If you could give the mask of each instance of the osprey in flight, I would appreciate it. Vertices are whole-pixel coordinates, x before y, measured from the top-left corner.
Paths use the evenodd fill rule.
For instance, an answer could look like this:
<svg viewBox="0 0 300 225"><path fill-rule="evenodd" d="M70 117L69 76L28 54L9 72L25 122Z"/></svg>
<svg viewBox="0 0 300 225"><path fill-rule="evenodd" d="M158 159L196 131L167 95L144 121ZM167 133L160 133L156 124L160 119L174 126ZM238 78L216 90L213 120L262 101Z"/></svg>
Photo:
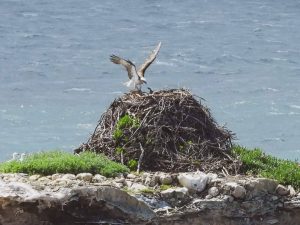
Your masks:
<svg viewBox="0 0 300 225"><path fill-rule="evenodd" d="M155 59L158 53L161 46L161 42L159 42L159 43L155 49L153 50L149 56L141 66L137 69L136 70L136 66L129 60L126 60L114 55L111 55L110 59L113 63L118 64L120 64L125 67L126 71L127 69L128 76L130 80L124 83L127 87L132 87L136 90L141 90L141 88L142 84L147 83L145 77L144 78L146 69L151 65L151 64Z"/></svg>

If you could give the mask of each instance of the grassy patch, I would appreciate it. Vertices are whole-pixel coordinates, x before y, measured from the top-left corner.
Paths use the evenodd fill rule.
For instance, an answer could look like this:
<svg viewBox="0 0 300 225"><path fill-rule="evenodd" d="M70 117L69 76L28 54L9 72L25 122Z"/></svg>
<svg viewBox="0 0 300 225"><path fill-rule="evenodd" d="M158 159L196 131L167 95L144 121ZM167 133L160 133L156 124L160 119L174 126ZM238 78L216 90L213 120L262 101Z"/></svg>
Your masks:
<svg viewBox="0 0 300 225"><path fill-rule="evenodd" d="M154 189L150 188L144 188L146 189L142 189L140 192L144 194L149 194L154 195L156 193Z"/></svg>
<svg viewBox="0 0 300 225"><path fill-rule="evenodd" d="M234 146L232 150L235 155L240 158L243 163L243 172L249 174L253 174L264 177L275 179L281 183L287 185L292 185L295 189L300 189L300 168L297 162L292 161L288 160L279 159L275 157L268 155L264 153L260 149L256 148L252 150L239 146Z"/></svg>
<svg viewBox="0 0 300 225"><path fill-rule="evenodd" d="M35 153L26 157L23 162L17 161L5 162L0 164L0 172L9 173L24 173L33 174L50 175L56 173L68 173L77 174L83 172L89 172L93 174L100 174L108 177L112 177L119 173L128 172L128 168L123 165L117 163L110 160L103 155L96 154L92 152L84 152L79 155L73 155L73 154L61 151L50 151L48 152Z"/></svg>
<svg viewBox="0 0 300 225"><path fill-rule="evenodd" d="M172 188L172 187L173 186L169 185L162 184L160 187L161 192L162 191Z"/></svg>

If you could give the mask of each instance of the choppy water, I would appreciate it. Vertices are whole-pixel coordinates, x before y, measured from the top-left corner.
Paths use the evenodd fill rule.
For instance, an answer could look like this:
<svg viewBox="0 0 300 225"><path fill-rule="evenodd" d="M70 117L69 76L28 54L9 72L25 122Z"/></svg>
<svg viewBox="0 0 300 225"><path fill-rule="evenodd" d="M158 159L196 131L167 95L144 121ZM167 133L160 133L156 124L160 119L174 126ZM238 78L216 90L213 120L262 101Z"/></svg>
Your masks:
<svg viewBox="0 0 300 225"><path fill-rule="evenodd" d="M87 1L71 0L52 1L46 0L0 0L0 160L7 159L13 151L26 152L57 148L69 150L86 141L95 126L100 115L115 97L126 91L126 87L121 85L126 79L126 73L119 67L109 62L108 57L113 53L130 59L141 64L148 53L161 40L163 44L158 59L147 72L148 83L154 89L184 87L191 89L194 93L206 99L206 103L220 124L224 124L237 134L238 143L251 147L259 147L276 156L293 159L300 158L300 2L296 0L279 1L275 0L207 0L167 1L149 0L105 1L91 0Z"/></svg>

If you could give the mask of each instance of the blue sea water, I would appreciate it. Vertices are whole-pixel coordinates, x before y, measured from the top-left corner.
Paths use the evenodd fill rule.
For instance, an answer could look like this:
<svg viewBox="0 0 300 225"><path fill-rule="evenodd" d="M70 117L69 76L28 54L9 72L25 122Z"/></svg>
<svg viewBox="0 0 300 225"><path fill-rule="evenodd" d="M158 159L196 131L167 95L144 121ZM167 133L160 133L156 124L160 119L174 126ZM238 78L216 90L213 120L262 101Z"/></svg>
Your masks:
<svg viewBox="0 0 300 225"><path fill-rule="evenodd" d="M0 161L8 159L13 152L31 152L50 149L63 149L70 151L86 141L94 129L100 116L114 98L128 90L121 84L127 80L126 73L118 66L109 62L109 55L114 54L131 59L139 65L158 42L162 40L162 47L156 62L148 69L146 74L149 86L153 89L184 87L190 89L193 93L206 99L205 103L210 109L219 124L224 124L237 135L237 143L250 147L260 147L272 155L290 159L300 159L300 2L296 0L251 0L247 1L233 0L188 0L184 1L132 0L123 1L73 0L50 1L46 0L0 0Z"/></svg>

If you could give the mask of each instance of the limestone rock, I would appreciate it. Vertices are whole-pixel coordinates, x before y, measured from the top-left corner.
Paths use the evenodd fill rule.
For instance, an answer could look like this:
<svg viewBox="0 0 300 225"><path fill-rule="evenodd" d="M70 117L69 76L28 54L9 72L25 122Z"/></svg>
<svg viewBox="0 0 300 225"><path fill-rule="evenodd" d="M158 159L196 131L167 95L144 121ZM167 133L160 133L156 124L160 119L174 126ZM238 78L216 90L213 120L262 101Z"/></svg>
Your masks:
<svg viewBox="0 0 300 225"><path fill-rule="evenodd" d="M278 181L272 179L264 178L255 178L257 179L252 179L247 183L246 188L252 192L253 194L253 196L258 196L262 193L270 193L270 194L274 193L276 188L278 184Z"/></svg>
<svg viewBox="0 0 300 225"><path fill-rule="evenodd" d="M51 178L53 180L55 180L62 177L64 175L57 173L56 173L52 175Z"/></svg>
<svg viewBox="0 0 300 225"><path fill-rule="evenodd" d="M185 187L189 190L200 192L204 190L208 181L208 177L205 173L201 172L192 172L188 173L180 173L177 177L180 184Z"/></svg>
<svg viewBox="0 0 300 225"><path fill-rule="evenodd" d="M211 182L216 180L217 178L218 180L218 175L214 173L207 173L208 179L208 183L212 183Z"/></svg>
<svg viewBox="0 0 300 225"><path fill-rule="evenodd" d="M124 184L128 187L132 187L131 186L133 183L133 181L129 180L125 180Z"/></svg>
<svg viewBox="0 0 300 225"><path fill-rule="evenodd" d="M160 193L162 198L167 199L175 198L176 199L182 199L188 195L188 189L184 187L180 188L181 187L177 188L170 188L166 190L165 190Z"/></svg>
<svg viewBox="0 0 300 225"><path fill-rule="evenodd" d="M246 189L242 186L238 184L235 182L228 182L224 184L223 189L224 193L226 194L230 194L234 197L238 199L241 199L245 197L246 195Z"/></svg>
<svg viewBox="0 0 300 225"><path fill-rule="evenodd" d="M234 189L232 193L232 197L233 196L236 198L240 199L244 198L246 194L246 190L243 186L237 185Z"/></svg>
<svg viewBox="0 0 300 225"><path fill-rule="evenodd" d="M157 184L158 184L157 179L155 176L152 176L150 175L146 177L144 183L146 186L153 187Z"/></svg>
<svg viewBox="0 0 300 225"><path fill-rule="evenodd" d="M36 175L31 175L29 178L30 181L34 181L38 180L41 176L42 175L34 174Z"/></svg>
<svg viewBox="0 0 300 225"><path fill-rule="evenodd" d="M40 177L38 180L38 182L43 183L47 183L51 181L48 177Z"/></svg>
<svg viewBox="0 0 300 225"><path fill-rule="evenodd" d="M117 183L124 183L125 182L125 178L123 177L119 178L116 178L114 181Z"/></svg>
<svg viewBox="0 0 300 225"><path fill-rule="evenodd" d="M148 188L144 185L137 183L133 183L129 186L127 187L129 188L133 191L135 192L139 192Z"/></svg>
<svg viewBox="0 0 300 225"><path fill-rule="evenodd" d="M175 194L177 199L181 199L185 198L188 194L188 189L184 187L181 188L180 186L179 188L175 188Z"/></svg>
<svg viewBox="0 0 300 225"><path fill-rule="evenodd" d="M93 176L92 181L92 182L96 183L100 183L105 181L108 179L106 177L99 174L97 174Z"/></svg>
<svg viewBox="0 0 300 225"><path fill-rule="evenodd" d="M289 195L292 196L296 196L297 193L296 192L294 188L290 185L288 185Z"/></svg>
<svg viewBox="0 0 300 225"><path fill-rule="evenodd" d="M115 188L109 187L87 187L67 189L62 189L57 192L37 191L30 185L17 182L13 182L6 184L0 183L0 201L2 206L0 218L0 224L7 225L37 225L41 224L58 225L77 224L81 223L88 224L100 223L111 224L144 224L155 217L155 213L144 203L129 195L125 192Z"/></svg>
<svg viewBox="0 0 300 225"><path fill-rule="evenodd" d="M76 179L83 180L84 181L91 182L91 181L93 177L94 176L90 173L80 173L76 175Z"/></svg>
<svg viewBox="0 0 300 225"><path fill-rule="evenodd" d="M216 187L212 187L208 190L208 194L212 197L216 197L219 193L219 189Z"/></svg>
<svg viewBox="0 0 300 225"><path fill-rule="evenodd" d="M129 174L128 174L126 178L129 179L135 179L137 176L131 173Z"/></svg>
<svg viewBox="0 0 300 225"><path fill-rule="evenodd" d="M293 196L283 197L276 193L268 193L272 188L263 186L256 178L245 176L232 176L224 177L220 181L209 184L208 194L204 199L204 193L188 192L188 188L172 188L157 194L146 194L146 192L138 193L147 187L134 180L126 179L124 183L138 191L129 192L131 196L121 190L123 183L118 183L109 178L100 183L88 183L84 180L64 179L64 175L60 174L29 180L29 176L24 176L20 174L0 174L0 225L37 225L41 224L54 225L87 224L111 224L154 225L171 224L175 225L200 224L262 225L273 224L299 224L300 218L300 194ZM151 178L155 179L154 173L148 173L144 178L141 174L141 179ZM241 187L246 187L247 192L244 201L241 197L244 192ZM291 186L283 187L293 195ZM263 193L252 197L251 192ZM211 196L220 191L216 197ZM46 179L51 179L55 178L48 183ZM24 183L18 182L25 179ZM118 179L124 177L120 175ZM239 190L241 194L236 194Z"/></svg>
<svg viewBox="0 0 300 225"><path fill-rule="evenodd" d="M113 182L109 184L114 187L119 189L124 187L124 183L119 183Z"/></svg>
<svg viewBox="0 0 300 225"><path fill-rule="evenodd" d="M170 188L166 190L160 192L162 198L166 199L171 198L172 198L175 192L176 191L172 188Z"/></svg>
<svg viewBox="0 0 300 225"><path fill-rule="evenodd" d="M289 193L289 189L284 186L280 184L279 184L276 189L276 193L282 196L288 195Z"/></svg>
<svg viewBox="0 0 300 225"><path fill-rule="evenodd" d="M151 176L151 174L147 172L143 172L145 173L141 173L141 175L140 175L142 183L144 183L145 185L146 178Z"/></svg>
<svg viewBox="0 0 300 225"><path fill-rule="evenodd" d="M77 177L73 174L64 174L62 177L62 179L73 180L77 179L75 178Z"/></svg>
<svg viewBox="0 0 300 225"><path fill-rule="evenodd" d="M166 185L168 185L172 184L173 180L171 175L169 174L161 174L159 178L161 184Z"/></svg>
<svg viewBox="0 0 300 225"><path fill-rule="evenodd" d="M229 195L224 195L223 198L225 202L233 202L234 201L234 197L233 197Z"/></svg>

